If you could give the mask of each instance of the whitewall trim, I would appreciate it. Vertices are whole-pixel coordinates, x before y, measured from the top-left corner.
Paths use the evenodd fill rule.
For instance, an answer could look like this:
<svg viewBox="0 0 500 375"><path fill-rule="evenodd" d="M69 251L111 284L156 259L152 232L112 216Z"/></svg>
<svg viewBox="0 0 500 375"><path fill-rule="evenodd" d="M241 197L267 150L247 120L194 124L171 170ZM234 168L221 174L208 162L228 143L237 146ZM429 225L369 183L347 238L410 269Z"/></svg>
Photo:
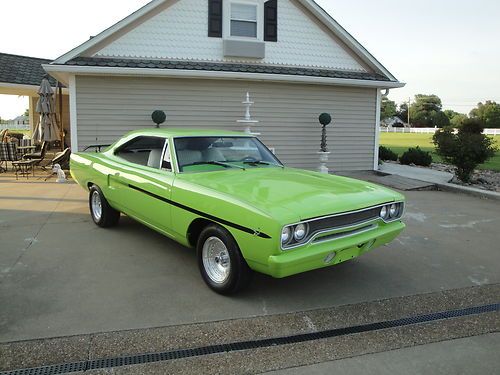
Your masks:
<svg viewBox="0 0 500 375"><path fill-rule="evenodd" d="M69 98L70 116L71 148L72 152L78 152L78 145L77 122L77 116L76 83L76 76L72 74L69 78Z"/></svg>
<svg viewBox="0 0 500 375"><path fill-rule="evenodd" d="M380 89L377 89L376 94L376 109L375 130L374 161L374 169L376 172L379 168L378 161L379 157L379 153L380 131L380 126L381 106L381 102L382 98L381 91Z"/></svg>

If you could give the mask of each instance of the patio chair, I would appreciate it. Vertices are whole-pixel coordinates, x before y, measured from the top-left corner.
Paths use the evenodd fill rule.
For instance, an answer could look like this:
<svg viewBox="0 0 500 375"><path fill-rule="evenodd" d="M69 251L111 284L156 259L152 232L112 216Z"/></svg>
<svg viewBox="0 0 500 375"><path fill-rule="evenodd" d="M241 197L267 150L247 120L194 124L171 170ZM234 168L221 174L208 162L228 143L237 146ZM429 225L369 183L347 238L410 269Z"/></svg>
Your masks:
<svg viewBox="0 0 500 375"><path fill-rule="evenodd" d="M56 164L60 165L62 169L68 170L69 168L69 163L70 159L71 151L68 147L61 152L57 153L51 161L49 165L52 167Z"/></svg>
<svg viewBox="0 0 500 375"><path fill-rule="evenodd" d="M8 133L8 129L3 129L5 130L0 131L0 143L3 143L4 141L4 137L5 139Z"/></svg>
<svg viewBox="0 0 500 375"><path fill-rule="evenodd" d="M50 163L41 168L46 169L48 169L49 165L51 169L51 174L50 174L45 178L45 182L46 181L51 177L55 174L52 170L55 164L59 164L62 170L69 170L69 164L71 152L69 148L67 148L61 152L57 153L54 158L50 161Z"/></svg>
<svg viewBox="0 0 500 375"><path fill-rule="evenodd" d="M23 157L23 159L27 160L34 159L39 159L43 160L45 158L46 150L47 152L48 143L47 141L43 141L40 151L26 154Z"/></svg>
<svg viewBox="0 0 500 375"><path fill-rule="evenodd" d="M9 161L11 162L15 162L19 160L17 149L17 143L13 142L1 142L0 145L0 172L8 171L7 170L7 162ZM5 163L5 168L1 165Z"/></svg>

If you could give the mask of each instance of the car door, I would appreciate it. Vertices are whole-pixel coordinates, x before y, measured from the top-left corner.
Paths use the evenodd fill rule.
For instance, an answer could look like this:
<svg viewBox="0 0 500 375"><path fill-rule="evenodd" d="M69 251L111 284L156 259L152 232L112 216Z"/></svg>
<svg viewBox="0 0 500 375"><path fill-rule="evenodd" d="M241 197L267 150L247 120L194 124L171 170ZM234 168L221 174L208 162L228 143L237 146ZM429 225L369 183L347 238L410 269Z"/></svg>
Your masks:
<svg viewBox="0 0 500 375"><path fill-rule="evenodd" d="M123 212L171 236L171 205L169 204L175 175L172 169L169 143L167 138L138 136L118 149L112 157L116 163L113 174L108 176L109 187Z"/></svg>

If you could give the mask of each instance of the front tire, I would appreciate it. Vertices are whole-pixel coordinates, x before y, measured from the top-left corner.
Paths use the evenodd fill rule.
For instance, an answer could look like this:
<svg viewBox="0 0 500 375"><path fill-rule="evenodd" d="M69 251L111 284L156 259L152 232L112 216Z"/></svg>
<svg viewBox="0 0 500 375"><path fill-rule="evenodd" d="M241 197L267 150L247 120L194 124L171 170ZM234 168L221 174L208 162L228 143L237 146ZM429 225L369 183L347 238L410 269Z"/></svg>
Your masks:
<svg viewBox="0 0 500 375"><path fill-rule="evenodd" d="M198 264L202 278L209 287L216 292L223 295L230 295L242 290L248 286L253 272L248 266L242 255L236 242L228 231L224 228L218 225L213 224L206 227L200 234L197 244L197 252Z"/></svg>
<svg viewBox="0 0 500 375"><path fill-rule="evenodd" d="M105 228L115 226L118 222L120 218L120 212L112 208L109 204L101 190L97 185L93 185L90 190L89 195L89 207L92 218L95 224L101 227Z"/></svg>

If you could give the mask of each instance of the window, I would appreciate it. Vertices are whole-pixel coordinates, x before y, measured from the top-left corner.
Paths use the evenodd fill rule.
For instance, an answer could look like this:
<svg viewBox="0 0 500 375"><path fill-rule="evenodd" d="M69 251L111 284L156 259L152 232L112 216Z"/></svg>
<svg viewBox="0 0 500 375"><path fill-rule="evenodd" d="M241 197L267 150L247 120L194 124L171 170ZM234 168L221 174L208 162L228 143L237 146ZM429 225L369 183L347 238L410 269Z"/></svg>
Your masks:
<svg viewBox="0 0 500 375"><path fill-rule="evenodd" d="M258 34L257 31L258 27L257 16L258 5L238 3L234 2L236 3L231 3L230 31L230 36L235 37L244 37L257 38Z"/></svg>
<svg viewBox="0 0 500 375"><path fill-rule="evenodd" d="M174 139L174 144L176 152L178 165L180 172L193 172L210 171L231 168L270 167L274 167L282 165L276 157L257 139L253 137L183 137Z"/></svg>
<svg viewBox="0 0 500 375"><path fill-rule="evenodd" d="M115 155L129 162L140 165L160 169L160 163L166 139L159 137L152 137L140 136L133 139L122 146L115 152Z"/></svg>

